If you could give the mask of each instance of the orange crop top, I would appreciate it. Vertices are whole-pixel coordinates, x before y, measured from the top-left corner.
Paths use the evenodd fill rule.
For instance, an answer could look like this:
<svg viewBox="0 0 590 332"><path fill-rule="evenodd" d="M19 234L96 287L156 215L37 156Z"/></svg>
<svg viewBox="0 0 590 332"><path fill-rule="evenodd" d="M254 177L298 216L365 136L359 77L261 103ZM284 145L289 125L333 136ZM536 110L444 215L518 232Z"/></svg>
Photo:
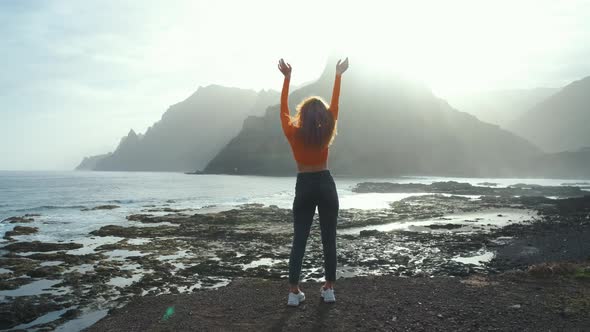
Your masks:
<svg viewBox="0 0 590 332"><path fill-rule="evenodd" d="M291 123L290 112L288 105L288 98L290 78L285 77L281 97L281 115L280 115L283 131L289 142L293 152L294 158L297 163L308 165L317 165L326 164L328 157L328 147L320 150L307 149L295 138L295 134L297 127ZM331 102L328 109L333 115L335 121L338 119L338 105L341 81L341 74L337 74L335 80Z"/></svg>

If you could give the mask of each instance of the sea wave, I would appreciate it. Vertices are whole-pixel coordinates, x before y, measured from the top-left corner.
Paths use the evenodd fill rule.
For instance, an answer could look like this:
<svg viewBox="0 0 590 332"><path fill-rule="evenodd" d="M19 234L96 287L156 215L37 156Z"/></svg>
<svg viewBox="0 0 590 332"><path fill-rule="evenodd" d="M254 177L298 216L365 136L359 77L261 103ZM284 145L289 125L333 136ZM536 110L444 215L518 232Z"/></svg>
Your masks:
<svg viewBox="0 0 590 332"><path fill-rule="evenodd" d="M138 201L131 199L117 199L113 200L108 200L107 203L125 204L130 204L135 203Z"/></svg>
<svg viewBox="0 0 590 332"><path fill-rule="evenodd" d="M17 209L13 211L20 212L26 212L44 210L66 209L79 209L86 208L86 206L80 205L66 205L62 206L52 205L43 205L45 206L40 206L29 208Z"/></svg>

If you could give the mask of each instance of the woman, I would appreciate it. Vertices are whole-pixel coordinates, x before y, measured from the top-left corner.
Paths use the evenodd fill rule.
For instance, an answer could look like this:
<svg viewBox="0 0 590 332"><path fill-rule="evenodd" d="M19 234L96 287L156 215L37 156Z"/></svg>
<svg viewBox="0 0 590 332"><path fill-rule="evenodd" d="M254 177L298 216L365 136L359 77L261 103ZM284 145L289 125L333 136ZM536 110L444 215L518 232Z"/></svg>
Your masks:
<svg viewBox="0 0 590 332"><path fill-rule="evenodd" d="M324 257L325 283L320 290L320 295L326 303L335 303L334 286L336 275L336 229L339 204L335 183L327 167L328 149L336 133L336 124L338 116L338 103L340 91L341 77L348 67L348 57L343 62L339 61L336 66L336 74L331 103L328 107L320 97L309 97L298 105L296 115L292 119L288 105L288 98L289 86L292 67L281 58L278 67L285 77L281 97L281 120L283 131L289 142L297 165L298 172L293 206L294 226L294 234L289 263L289 289L288 306L298 306L300 302L305 301L305 296L298 286L305 248L316 207L318 208Z"/></svg>

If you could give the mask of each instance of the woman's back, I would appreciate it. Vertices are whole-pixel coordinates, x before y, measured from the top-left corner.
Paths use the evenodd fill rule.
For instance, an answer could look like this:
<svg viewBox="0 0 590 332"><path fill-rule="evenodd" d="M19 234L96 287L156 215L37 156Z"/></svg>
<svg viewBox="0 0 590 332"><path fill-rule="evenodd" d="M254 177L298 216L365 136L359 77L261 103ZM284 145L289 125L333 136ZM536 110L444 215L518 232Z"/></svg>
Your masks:
<svg viewBox="0 0 590 332"><path fill-rule="evenodd" d="M335 135L339 109L338 105L339 99L342 73L337 70L331 101L329 107L318 97L310 97L303 101L297 108L297 113L295 117L291 118L288 103L288 98L290 78L290 67L285 66L286 74L284 71L285 77L281 97L281 122L284 133L290 144L294 158L297 163L299 171L315 171L327 168L327 163L329 146Z"/></svg>

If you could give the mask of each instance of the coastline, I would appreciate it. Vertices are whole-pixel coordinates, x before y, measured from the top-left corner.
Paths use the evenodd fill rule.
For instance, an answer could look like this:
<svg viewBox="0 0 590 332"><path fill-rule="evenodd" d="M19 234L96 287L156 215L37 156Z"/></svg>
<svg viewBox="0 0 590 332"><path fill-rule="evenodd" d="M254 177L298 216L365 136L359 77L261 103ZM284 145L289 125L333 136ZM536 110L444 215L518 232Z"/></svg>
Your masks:
<svg viewBox="0 0 590 332"><path fill-rule="evenodd" d="M35 230L37 214L15 216L4 221L4 225L16 225L7 239L0 262L0 293L4 300L0 307L0 317L4 328L54 328L85 321L85 327L130 302L160 296L200 294L211 288L224 289L237 280L267 280L277 286L285 283L291 232L291 210L262 204L246 204L218 212L214 206L198 214L192 209L174 208L165 202L147 205L127 216L125 224L115 223L99 225L85 241L37 242L25 240L43 230ZM345 209L340 210L338 244L339 251L338 284L346 285L349 279L363 281L383 277L395 284L397 279L435 280L467 280L473 277L491 278L515 270L527 270L529 266L546 262L577 262L583 270L588 265L590 249L590 196L569 187L548 187L493 189L461 185L448 182L435 185L442 192L413 195L393 202L386 208L365 210ZM322 254L317 220L312 227L302 274L305 284L321 281ZM119 210L118 204L83 207L82 213L99 213ZM534 194L576 196L569 198L550 198L526 195L528 189ZM588 284L576 284L575 288L586 289ZM383 191L381 186L372 189Z"/></svg>

